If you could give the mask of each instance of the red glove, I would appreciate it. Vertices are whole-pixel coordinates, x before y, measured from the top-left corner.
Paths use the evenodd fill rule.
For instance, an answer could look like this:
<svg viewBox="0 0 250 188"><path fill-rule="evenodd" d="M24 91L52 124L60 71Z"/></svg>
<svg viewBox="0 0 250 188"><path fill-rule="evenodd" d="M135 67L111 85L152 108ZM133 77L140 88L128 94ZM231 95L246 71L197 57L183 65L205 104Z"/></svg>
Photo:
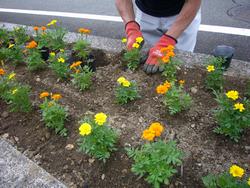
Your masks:
<svg viewBox="0 0 250 188"><path fill-rule="evenodd" d="M139 37L143 37L141 31L140 32L140 27L138 23L134 21L132 21L128 22L125 26L125 29L127 37L127 46L128 50L132 49L133 44L136 42L136 38Z"/></svg>
<svg viewBox="0 0 250 188"><path fill-rule="evenodd" d="M149 50L149 54L146 63L144 65L144 71L149 74L149 73L153 73L157 72L159 68L159 63L158 65L159 58L163 57L163 55L160 50L162 49L160 48L168 47L166 46L171 45L175 46L177 42L178 41L174 38L168 35L164 34L156 44Z"/></svg>

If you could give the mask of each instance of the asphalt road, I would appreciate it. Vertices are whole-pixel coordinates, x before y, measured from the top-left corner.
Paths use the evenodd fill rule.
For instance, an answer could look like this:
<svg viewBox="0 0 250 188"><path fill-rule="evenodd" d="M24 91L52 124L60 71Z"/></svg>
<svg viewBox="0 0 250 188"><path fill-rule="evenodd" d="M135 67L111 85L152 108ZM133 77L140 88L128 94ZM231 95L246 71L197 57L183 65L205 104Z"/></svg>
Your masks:
<svg viewBox="0 0 250 188"><path fill-rule="evenodd" d="M22 9L29 10L36 10L57 11L64 12L83 13L103 15L118 16L119 15L114 4L114 0L52 0L45 0L41 1L37 0L0 0L0 8ZM124 27L122 23L118 22L93 20L74 18L68 18L38 15L34 15L11 13L6 13L0 12L0 21L28 25L45 25L50 19L58 19L62 21L62 25L71 31L76 31L80 27L84 27L89 28L93 31L92 35L102 36L119 39L124 36ZM250 0L202 0L202 24L223 26L250 29ZM200 31L198 34L198 39L195 52L204 53L210 53L215 46L223 44L232 46L236 49L235 58L248 61L250 62L250 37L230 34L215 33Z"/></svg>

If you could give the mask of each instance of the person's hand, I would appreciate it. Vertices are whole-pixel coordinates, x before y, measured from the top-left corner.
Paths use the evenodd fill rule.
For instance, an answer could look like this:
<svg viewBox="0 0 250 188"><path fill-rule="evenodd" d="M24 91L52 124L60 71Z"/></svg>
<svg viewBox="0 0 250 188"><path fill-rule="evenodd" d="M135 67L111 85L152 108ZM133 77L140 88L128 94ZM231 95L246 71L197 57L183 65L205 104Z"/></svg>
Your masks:
<svg viewBox="0 0 250 188"><path fill-rule="evenodd" d="M133 44L136 42L136 38L141 37L143 38L142 34L140 30L140 27L138 23L134 21L131 21L126 24L125 29L127 37L127 49L130 50L133 48Z"/></svg>
<svg viewBox="0 0 250 188"><path fill-rule="evenodd" d="M149 51L148 57L145 64L144 63L144 68L143 68L145 72L149 74L152 73L156 73L158 70L161 71L160 69L159 62L159 58L162 58L163 56L162 52L161 54L161 49L168 46L168 45L172 45L175 46L177 42L178 41L174 38L168 35L164 34L160 39Z"/></svg>

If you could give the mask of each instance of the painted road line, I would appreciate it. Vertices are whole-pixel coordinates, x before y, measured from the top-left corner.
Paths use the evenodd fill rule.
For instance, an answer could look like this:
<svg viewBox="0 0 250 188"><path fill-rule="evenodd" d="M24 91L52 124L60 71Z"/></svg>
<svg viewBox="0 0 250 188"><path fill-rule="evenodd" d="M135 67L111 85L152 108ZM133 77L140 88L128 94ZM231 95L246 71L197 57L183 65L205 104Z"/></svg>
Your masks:
<svg viewBox="0 0 250 188"><path fill-rule="evenodd" d="M29 14L33 15L50 16L62 17L75 18L79 18L86 19L103 21L122 22L122 21L121 17L117 16L100 15L94 14L85 14L81 13L63 12L51 11L37 10L32 10L16 9L12 9L0 8L0 12L10 13ZM200 31L210 32L228 34L246 36L250 36L250 29L243 28L229 27L225 26L207 25L201 24L199 30Z"/></svg>

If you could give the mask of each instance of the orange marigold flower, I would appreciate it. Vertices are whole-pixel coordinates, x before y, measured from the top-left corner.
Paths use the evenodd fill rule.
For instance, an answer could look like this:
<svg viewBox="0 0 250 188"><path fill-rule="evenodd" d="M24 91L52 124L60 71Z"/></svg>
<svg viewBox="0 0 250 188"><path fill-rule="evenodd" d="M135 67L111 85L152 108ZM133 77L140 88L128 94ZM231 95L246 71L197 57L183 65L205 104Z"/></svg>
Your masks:
<svg viewBox="0 0 250 188"><path fill-rule="evenodd" d="M168 89L171 87L171 83L167 81L165 81L163 85Z"/></svg>
<svg viewBox="0 0 250 188"><path fill-rule="evenodd" d="M43 31L47 30L48 29L44 26L42 26L41 29Z"/></svg>
<svg viewBox="0 0 250 188"><path fill-rule="evenodd" d="M158 85L160 86L157 86L156 90L157 94L165 94L168 90L168 88L167 87L163 85Z"/></svg>
<svg viewBox="0 0 250 188"><path fill-rule="evenodd" d="M44 98L49 96L49 93L47 92L42 92L40 95L40 99Z"/></svg>
<svg viewBox="0 0 250 188"><path fill-rule="evenodd" d="M153 141L155 137L155 132L153 130L147 129L143 131L142 138L149 141Z"/></svg>
<svg viewBox="0 0 250 188"><path fill-rule="evenodd" d="M176 54L172 51L170 51L170 53L169 51L167 55L170 57L174 57L175 55Z"/></svg>
<svg viewBox="0 0 250 188"><path fill-rule="evenodd" d="M76 74L80 73L80 71L81 70L77 69L75 71Z"/></svg>
<svg viewBox="0 0 250 188"><path fill-rule="evenodd" d="M78 32L81 33L86 34L90 34L91 32L91 30L84 28L79 28Z"/></svg>
<svg viewBox="0 0 250 188"><path fill-rule="evenodd" d="M156 123L152 123L149 128L149 130L154 131L155 132L155 136L159 137L163 131L164 129L162 125L158 122L154 122Z"/></svg>
<svg viewBox="0 0 250 188"><path fill-rule="evenodd" d="M172 51L176 48L172 45L169 45L165 48L169 51Z"/></svg>
<svg viewBox="0 0 250 188"><path fill-rule="evenodd" d="M34 41L32 41L28 43L29 44L25 46L27 47L25 48L32 49L37 47L37 43Z"/></svg>
<svg viewBox="0 0 250 188"><path fill-rule="evenodd" d="M34 27L33 28L34 31L38 31L39 29L40 28L36 26Z"/></svg>
<svg viewBox="0 0 250 188"><path fill-rule="evenodd" d="M72 69L76 67L81 65L83 63L80 61L78 61L76 62L72 64L71 63L70 69Z"/></svg>
<svg viewBox="0 0 250 188"><path fill-rule="evenodd" d="M170 59L171 58L167 55L163 57L162 58L163 63L169 63Z"/></svg>
<svg viewBox="0 0 250 188"><path fill-rule="evenodd" d="M63 97L59 94L53 94L51 98L54 100L58 100L62 98Z"/></svg>
<svg viewBox="0 0 250 188"><path fill-rule="evenodd" d="M5 73L4 69L1 68L0 71L0 75L4 75Z"/></svg>

